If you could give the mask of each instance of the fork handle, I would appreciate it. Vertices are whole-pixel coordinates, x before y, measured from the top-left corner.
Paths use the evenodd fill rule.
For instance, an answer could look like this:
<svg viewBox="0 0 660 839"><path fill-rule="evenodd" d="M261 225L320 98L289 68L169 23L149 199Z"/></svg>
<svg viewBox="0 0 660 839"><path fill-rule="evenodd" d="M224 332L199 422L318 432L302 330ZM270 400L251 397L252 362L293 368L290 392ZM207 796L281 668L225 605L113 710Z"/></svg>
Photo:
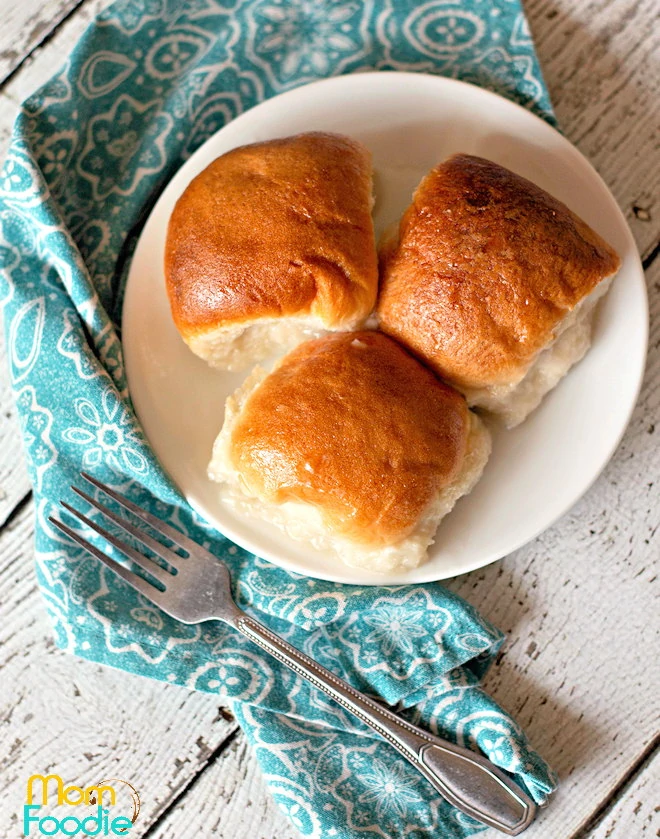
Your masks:
<svg viewBox="0 0 660 839"><path fill-rule="evenodd" d="M242 615L235 619L234 626L249 639L318 688L373 729L421 772L447 801L470 816L509 835L518 835L530 825L536 813L536 804L506 774L484 757L433 735L409 723L352 687L249 616Z"/></svg>

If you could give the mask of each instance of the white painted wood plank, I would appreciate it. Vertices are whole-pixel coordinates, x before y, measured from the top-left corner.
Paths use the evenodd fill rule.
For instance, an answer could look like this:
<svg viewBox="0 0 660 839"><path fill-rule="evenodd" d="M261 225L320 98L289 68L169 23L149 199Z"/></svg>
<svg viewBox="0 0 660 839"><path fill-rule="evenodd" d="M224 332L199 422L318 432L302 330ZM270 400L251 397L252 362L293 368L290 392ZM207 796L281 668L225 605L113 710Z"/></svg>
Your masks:
<svg viewBox="0 0 660 839"><path fill-rule="evenodd" d="M62 23L50 39L41 47L35 49L16 73L2 88L3 93L17 105L48 80L64 63L82 35L97 14L110 5L113 0L85 0L68 19ZM34 3L40 3L47 10L50 6L50 0L30 0ZM3 34L0 32L0 40L4 42Z"/></svg>
<svg viewBox="0 0 660 839"><path fill-rule="evenodd" d="M16 411L9 380L3 340L0 335L0 527L25 495L31 490L24 459Z"/></svg>
<svg viewBox="0 0 660 839"><path fill-rule="evenodd" d="M49 769L70 783L89 785L105 777L118 777L130 781L139 791L143 807L138 824L142 831L163 811L208 761L210 755L237 726L219 715L217 698L101 667L61 652L54 647L49 622L36 587L32 557L33 508L31 503L0 536L0 602L3 619L0 625L0 716L4 745L0 752L0 837L23 835L17 823L24 799L28 775Z"/></svg>
<svg viewBox="0 0 660 839"><path fill-rule="evenodd" d="M0 46L0 84L23 61L25 57L55 29L63 18L79 5L81 0L25 0L2 0L2 30Z"/></svg>
<svg viewBox="0 0 660 839"><path fill-rule="evenodd" d="M541 64L562 130L602 175L625 213L642 253L656 242L660 227L660 30L657 0L523 0Z"/></svg>
<svg viewBox="0 0 660 839"><path fill-rule="evenodd" d="M187 793L182 802L159 822L149 839L199 839L206 837L249 839L298 839L300 835L283 813L279 810L268 793L257 763L242 733L210 768L201 775L198 781Z"/></svg>
<svg viewBox="0 0 660 839"><path fill-rule="evenodd" d="M15 407L10 385L0 315L0 528L17 504L31 490L24 459ZM0 83L0 168L10 141L12 128L16 112L16 105L6 94L2 93ZM11 43L11 30L3 28L0 32L0 75L1 73L3 48ZM38 5L43 6L43 0L39 0ZM35 11L35 2L30 7Z"/></svg>
<svg viewBox="0 0 660 839"><path fill-rule="evenodd" d="M0 91L0 166L2 163L11 139L12 128L16 114L16 104L3 93Z"/></svg>
<svg viewBox="0 0 660 839"><path fill-rule="evenodd" d="M30 485L25 464L15 404L11 388L1 321L0 315L0 529L16 506L30 490ZM3 125L0 120L0 144L3 139ZM0 108L2 103L0 96Z"/></svg>
<svg viewBox="0 0 660 839"><path fill-rule="evenodd" d="M657 755L620 799L616 805L596 827L586 835L584 839L652 839L660 835L660 773L660 755Z"/></svg>

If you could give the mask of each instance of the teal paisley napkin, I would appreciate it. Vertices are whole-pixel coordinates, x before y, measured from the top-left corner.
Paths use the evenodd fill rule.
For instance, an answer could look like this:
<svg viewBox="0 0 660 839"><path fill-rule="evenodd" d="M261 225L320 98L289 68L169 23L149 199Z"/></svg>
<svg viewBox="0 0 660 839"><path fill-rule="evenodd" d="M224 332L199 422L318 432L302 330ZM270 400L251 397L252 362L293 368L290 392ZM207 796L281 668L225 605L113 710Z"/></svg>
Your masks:
<svg viewBox="0 0 660 839"><path fill-rule="evenodd" d="M467 604L438 585L360 589L297 577L245 552L214 531L192 511L158 465L131 410L122 361L120 307L122 286L137 236L156 197L183 161L205 140L233 117L273 94L321 77L371 68L447 74L493 88L552 120L551 110L519 0L469 0L420 3L409 0L121 0L102 14L87 32L64 68L23 104L0 180L0 288L9 361L37 508L36 552L38 577L59 646L78 655L142 675L220 694L232 707L254 747L272 794L303 835L317 837L450 838L471 835L481 827L442 801L417 772L359 722L225 626L185 626L171 620L59 534L47 522L84 468L191 535L230 565L239 603L326 667L436 732L487 754L543 802L554 787L554 778L515 723L478 687L503 638Z"/></svg>

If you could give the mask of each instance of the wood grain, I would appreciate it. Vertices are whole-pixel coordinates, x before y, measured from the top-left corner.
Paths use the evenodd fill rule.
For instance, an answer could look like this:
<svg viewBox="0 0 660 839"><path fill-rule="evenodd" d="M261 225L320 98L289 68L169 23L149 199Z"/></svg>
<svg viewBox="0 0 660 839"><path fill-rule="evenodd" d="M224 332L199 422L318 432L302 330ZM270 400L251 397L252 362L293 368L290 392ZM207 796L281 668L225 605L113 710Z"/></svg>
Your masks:
<svg viewBox="0 0 660 839"><path fill-rule="evenodd" d="M660 835L660 755L656 754L655 758L650 762L624 793L611 810L606 813L596 826L586 834L578 839L652 839Z"/></svg>
<svg viewBox="0 0 660 839"><path fill-rule="evenodd" d="M3 159L10 142L13 124L16 114L16 104L7 95L0 91L0 160Z"/></svg>
<svg viewBox="0 0 660 839"><path fill-rule="evenodd" d="M4 86L0 85L3 95L14 103L12 119L19 104L49 79L64 63L87 27L98 13L111 4L112 0L85 0L81 3L77 0L72 4L77 5L75 13L66 19L57 29L51 38L31 51L22 63L20 68ZM28 0L34 5L38 3L46 10L50 5L50 0ZM0 157L4 156L4 149L0 147ZM73 2L73 0L59 0L59 2ZM0 33L0 38L4 43L4 37Z"/></svg>
<svg viewBox="0 0 660 839"><path fill-rule="evenodd" d="M197 783L189 789L185 799L163 819L158 822L148 839L198 839L202 837L235 837L241 839L299 839L299 834L269 796L257 763L242 733L212 766L200 776Z"/></svg>
<svg viewBox="0 0 660 839"><path fill-rule="evenodd" d="M541 64L561 127L568 137L599 171L617 199L631 227L641 253L645 253L657 243L660 232L660 7L656 0L579 0L523 0Z"/></svg>
<svg viewBox="0 0 660 839"><path fill-rule="evenodd" d="M16 506L30 491L30 485L23 456L22 447L14 400L9 383L3 343L0 339L0 528L4 523Z"/></svg>
<svg viewBox="0 0 660 839"><path fill-rule="evenodd" d="M28 54L57 28L61 21L79 5L82 0L51 0L47 3L42 0L2 0L2 39L0 43L0 85L21 63Z"/></svg>

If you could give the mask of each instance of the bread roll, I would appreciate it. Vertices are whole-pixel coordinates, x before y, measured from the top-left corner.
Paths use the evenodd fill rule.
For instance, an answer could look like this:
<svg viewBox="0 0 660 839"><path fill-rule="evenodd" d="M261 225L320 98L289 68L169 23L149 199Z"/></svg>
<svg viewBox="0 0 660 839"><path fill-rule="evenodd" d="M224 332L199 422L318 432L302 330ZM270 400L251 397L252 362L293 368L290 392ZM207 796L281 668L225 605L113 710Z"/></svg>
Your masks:
<svg viewBox="0 0 660 839"><path fill-rule="evenodd" d="M533 183L488 160L458 153L431 171L420 183L395 235L381 247L381 285L377 311L380 328L403 343L438 374L465 394L469 404L501 415L509 428L523 420L589 348L594 304L606 291L621 262L617 254L605 241L567 207Z"/></svg>
<svg viewBox="0 0 660 839"><path fill-rule="evenodd" d="M165 256L165 275L174 323L190 348L216 368L238 369L326 330L349 330L359 326L374 308L377 286L377 264L372 217L372 175L370 153L362 145L346 137L325 133L309 133L237 148L219 157L192 181L177 202L169 222Z"/></svg>
<svg viewBox="0 0 660 839"><path fill-rule="evenodd" d="M469 492L480 476L490 452L490 435L459 393L443 383L392 340L374 331L328 336L303 343L281 361L270 375L258 368L227 402L224 425L214 445L208 476L222 483L222 499L244 512L270 520L293 537L330 551L348 564L380 571L416 567L425 557L440 520L450 511L460 496Z"/></svg>

